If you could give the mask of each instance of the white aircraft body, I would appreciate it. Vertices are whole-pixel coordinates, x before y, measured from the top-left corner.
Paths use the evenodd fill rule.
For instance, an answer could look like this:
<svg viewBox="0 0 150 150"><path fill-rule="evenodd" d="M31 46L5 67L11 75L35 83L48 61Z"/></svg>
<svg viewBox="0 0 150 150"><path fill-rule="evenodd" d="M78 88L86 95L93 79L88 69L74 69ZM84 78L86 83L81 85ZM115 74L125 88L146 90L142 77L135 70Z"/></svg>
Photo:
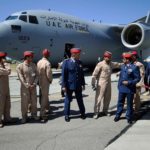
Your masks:
<svg viewBox="0 0 150 150"><path fill-rule="evenodd" d="M149 23L149 18L147 17L141 19L141 22L135 22L128 25L108 25L100 23L84 21L76 17L71 16L64 14L51 11L32 10L28 10L15 13L11 15L4 21L0 23L0 50L7 52L9 57L19 60L23 57L23 52L27 50L34 51L35 55L35 61L38 61L42 56L42 50L45 48L50 49L51 53L51 61L53 66L56 66L63 58L65 53L69 53L70 48L75 47L81 48L82 50L81 58L85 66L93 66L96 64L98 57L102 57L105 50L113 52L113 60L120 60L122 52L127 50L134 49L138 49L141 57L147 57L150 53L148 50L150 45L149 38L150 35L148 21ZM146 18L147 23L142 22Z"/></svg>

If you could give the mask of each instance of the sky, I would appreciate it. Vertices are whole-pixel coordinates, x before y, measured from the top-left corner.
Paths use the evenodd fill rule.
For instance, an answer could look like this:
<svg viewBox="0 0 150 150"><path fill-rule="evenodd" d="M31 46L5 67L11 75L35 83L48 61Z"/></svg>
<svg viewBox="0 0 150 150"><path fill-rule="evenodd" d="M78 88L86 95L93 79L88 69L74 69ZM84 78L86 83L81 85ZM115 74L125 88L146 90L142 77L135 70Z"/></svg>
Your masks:
<svg viewBox="0 0 150 150"><path fill-rule="evenodd" d="M0 22L1 22L10 15L15 12L24 10L35 9L45 10L52 9L50 10L61 12L78 17L82 19L91 21L94 20L97 22L107 23L114 24L126 24L134 21L146 15L147 15L148 11L150 11L150 0L0 0Z"/></svg>

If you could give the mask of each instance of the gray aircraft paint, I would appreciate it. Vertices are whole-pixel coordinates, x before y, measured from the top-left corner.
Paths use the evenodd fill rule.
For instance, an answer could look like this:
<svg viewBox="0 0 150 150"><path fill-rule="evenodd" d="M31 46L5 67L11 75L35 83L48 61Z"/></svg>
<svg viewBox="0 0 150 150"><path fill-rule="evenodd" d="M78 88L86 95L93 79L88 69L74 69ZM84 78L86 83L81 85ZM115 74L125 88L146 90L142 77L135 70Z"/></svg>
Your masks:
<svg viewBox="0 0 150 150"><path fill-rule="evenodd" d="M50 49L51 53L51 59L52 65L57 65L63 58L65 46L66 43L74 44L74 47L78 47L82 49L81 59L85 65L90 66L94 65L97 61L98 57L102 57L105 50L113 52L113 60L120 60L122 52L126 50L121 41L121 33L125 25L111 25L85 21L78 18L61 13L51 11L33 10L28 10L26 11L21 11L10 15L13 16L18 16L17 19L10 20L6 20L0 24L0 50L7 51L9 56L17 59L21 59L25 50L33 50L35 54L35 61L38 61L41 57L41 53L42 49L46 48ZM38 21L38 24L29 23L29 17L27 17L27 22L18 19L21 15L36 16ZM16 32L11 30L11 25L17 26L21 26L21 32L18 28Z"/></svg>

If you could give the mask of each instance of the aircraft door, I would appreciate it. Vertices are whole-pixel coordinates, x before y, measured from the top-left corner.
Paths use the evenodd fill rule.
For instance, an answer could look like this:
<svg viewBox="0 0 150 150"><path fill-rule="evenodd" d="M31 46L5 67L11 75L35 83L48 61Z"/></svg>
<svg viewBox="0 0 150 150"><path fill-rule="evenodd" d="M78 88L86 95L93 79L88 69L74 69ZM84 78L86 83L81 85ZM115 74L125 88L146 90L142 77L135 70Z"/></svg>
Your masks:
<svg viewBox="0 0 150 150"><path fill-rule="evenodd" d="M74 44L68 43L65 44L64 58L67 59L65 58L70 58L71 56L70 49L74 47Z"/></svg>

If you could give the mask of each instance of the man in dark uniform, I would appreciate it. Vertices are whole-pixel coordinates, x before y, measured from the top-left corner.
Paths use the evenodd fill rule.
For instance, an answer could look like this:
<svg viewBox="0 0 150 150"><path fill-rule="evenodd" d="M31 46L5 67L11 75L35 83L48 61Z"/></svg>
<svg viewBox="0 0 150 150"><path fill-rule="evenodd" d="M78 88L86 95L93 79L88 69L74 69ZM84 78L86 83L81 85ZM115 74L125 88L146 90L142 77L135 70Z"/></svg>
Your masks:
<svg viewBox="0 0 150 150"><path fill-rule="evenodd" d="M119 80L118 85L119 92L117 108L116 117L114 119L115 122L119 121L121 115L123 111L124 101L125 103L125 98L127 98L127 110L126 114L127 122L130 124L132 124L133 110L133 102L134 94L136 91L136 85L140 80L140 72L138 67L132 63L132 54L130 53L124 53L123 56L123 61L124 63L121 68Z"/></svg>
<svg viewBox="0 0 150 150"><path fill-rule="evenodd" d="M65 93L65 103L64 107L65 121L68 122L70 121L69 114L70 116L70 103L72 100L72 95L74 91L75 93L75 94L80 111L81 115L82 120L83 119L87 118L85 116L85 109L83 101L82 92L85 88L85 82L83 70L82 66L82 62L79 60L80 56L80 54L81 50L78 48L72 48L71 51L71 58L67 59L63 62L62 69L62 88Z"/></svg>

